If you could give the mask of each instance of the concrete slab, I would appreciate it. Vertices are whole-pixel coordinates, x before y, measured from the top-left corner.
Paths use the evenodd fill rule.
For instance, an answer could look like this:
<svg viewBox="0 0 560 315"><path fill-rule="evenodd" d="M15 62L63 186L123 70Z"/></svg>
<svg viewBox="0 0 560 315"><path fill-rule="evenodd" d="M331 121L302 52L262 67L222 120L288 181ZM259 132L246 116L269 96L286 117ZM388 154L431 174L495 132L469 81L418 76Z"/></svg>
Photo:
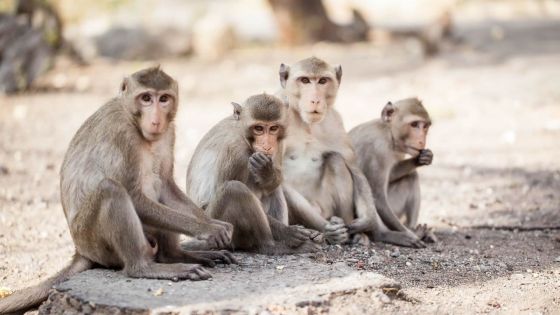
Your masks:
<svg viewBox="0 0 560 315"><path fill-rule="evenodd" d="M273 257L260 255L238 254L240 265L220 266L211 270L213 276L212 280L195 282L187 281L177 282L143 279L130 279L117 272L101 269L90 270L82 273L57 286L47 301L39 310L40 314L158 314L166 313L181 314L244 313L242 314L267 313L294 313L303 308L325 304L331 299L342 294L351 294L359 290L380 290L384 288L399 288L398 284L393 280L372 272L357 272L344 263L330 264L319 263L303 255Z"/></svg>

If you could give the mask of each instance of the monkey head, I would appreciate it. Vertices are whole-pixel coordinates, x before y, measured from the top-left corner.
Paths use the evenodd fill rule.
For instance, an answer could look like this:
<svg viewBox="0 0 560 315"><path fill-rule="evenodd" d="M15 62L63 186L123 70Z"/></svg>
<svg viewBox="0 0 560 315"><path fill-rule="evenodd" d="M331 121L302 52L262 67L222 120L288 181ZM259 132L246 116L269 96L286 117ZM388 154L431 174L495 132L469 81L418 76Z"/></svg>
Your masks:
<svg viewBox="0 0 560 315"><path fill-rule="evenodd" d="M298 111L303 121L309 124L318 123L322 121L326 114L328 109L334 104L339 86L341 82L342 70L341 66L337 66L333 67L322 60L315 57L312 57L298 62L291 67L281 63L279 72L281 85L285 91L289 105Z"/></svg>
<svg viewBox="0 0 560 315"><path fill-rule="evenodd" d="M145 140L149 142L157 141L167 130L174 118L177 110L178 100L178 87L177 83L174 79L164 72L158 66L141 70L124 79L121 85L120 92L120 98L125 107L132 115L136 126Z"/></svg>
<svg viewBox="0 0 560 315"><path fill-rule="evenodd" d="M383 109L381 117L384 122L389 125L394 144L396 150L416 157L426 146L426 140L427 134L431 125L431 120L428 113L420 101L415 98L409 98L394 103L388 102Z"/></svg>
<svg viewBox="0 0 560 315"><path fill-rule="evenodd" d="M286 106L281 100L274 96L263 93L249 97L242 105L232 102L234 109L233 117L241 123L241 127L244 133L243 135L254 152L261 152L272 157L279 151L280 141L284 138L285 130L285 118Z"/></svg>

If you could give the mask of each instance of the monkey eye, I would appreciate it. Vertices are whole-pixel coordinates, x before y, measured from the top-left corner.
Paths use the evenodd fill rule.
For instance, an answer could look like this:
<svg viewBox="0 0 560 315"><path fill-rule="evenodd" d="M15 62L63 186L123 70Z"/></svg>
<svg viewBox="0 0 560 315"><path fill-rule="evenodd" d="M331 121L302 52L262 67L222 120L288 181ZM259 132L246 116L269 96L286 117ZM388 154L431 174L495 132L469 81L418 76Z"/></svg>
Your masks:
<svg viewBox="0 0 560 315"><path fill-rule="evenodd" d="M276 125L270 127L270 132L274 134L278 132L280 127Z"/></svg>
<svg viewBox="0 0 560 315"><path fill-rule="evenodd" d="M141 96L141 100L144 102L150 102L151 100L152 99L150 94L146 93Z"/></svg>
<svg viewBox="0 0 560 315"><path fill-rule="evenodd" d="M301 80L302 83L306 84L310 83L310 79L306 77L302 77Z"/></svg>
<svg viewBox="0 0 560 315"><path fill-rule="evenodd" d="M328 78L324 77L323 77L319 79L318 83L322 85L327 83L328 82Z"/></svg>
<svg viewBox="0 0 560 315"><path fill-rule="evenodd" d="M159 98L159 102L164 103L168 102L169 100L169 96L167 95L163 95Z"/></svg>
<svg viewBox="0 0 560 315"><path fill-rule="evenodd" d="M417 121L413 121L415 122L410 123L411 127L416 128L420 127L419 126L419 122Z"/></svg>
<svg viewBox="0 0 560 315"><path fill-rule="evenodd" d="M253 129L256 134L262 134L264 131L264 127L259 125L255 126L254 125Z"/></svg>

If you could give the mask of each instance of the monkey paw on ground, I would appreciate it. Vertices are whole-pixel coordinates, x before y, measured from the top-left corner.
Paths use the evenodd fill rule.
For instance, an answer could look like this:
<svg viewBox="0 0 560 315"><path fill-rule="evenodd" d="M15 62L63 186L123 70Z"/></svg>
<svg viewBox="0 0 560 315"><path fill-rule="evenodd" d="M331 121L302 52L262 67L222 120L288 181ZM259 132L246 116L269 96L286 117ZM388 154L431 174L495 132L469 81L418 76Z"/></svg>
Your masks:
<svg viewBox="0 0 560 315"><path fill-rule="evenodd" d="M428 243L437 243L438 239L434 233L432 228L430 228L425 224L419 224L415 229L416 234L423 242Z"/></svg>
<svg viewBox="0 0 560 315"><path fill-rule="evenodd" d="M325 227L325 233L324 233L326 240L329 244L343 244L349 240L349 234L346 226L342 218L337 217L333 216Z"/></svg>
<svg viewBox="0 0 560 315"><path fill-rule="evenodd" d="M288 232L286 233L285 242L289 247L294 248L301 246L304 242L312 240L312 241L316 238L318 238L318 234L322 234L313 230L308 229L300 225L291 225L287 227Z"/></svg>

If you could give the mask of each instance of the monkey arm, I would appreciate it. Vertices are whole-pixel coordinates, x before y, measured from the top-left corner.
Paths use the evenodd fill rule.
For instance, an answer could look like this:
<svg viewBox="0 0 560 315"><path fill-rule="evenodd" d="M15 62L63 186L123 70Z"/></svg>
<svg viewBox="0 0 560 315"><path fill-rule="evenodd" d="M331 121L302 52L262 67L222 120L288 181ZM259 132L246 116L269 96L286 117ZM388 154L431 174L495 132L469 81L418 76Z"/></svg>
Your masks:
<svg viewBox="0 0 560 315"><path fill-rule="evenodd" d="M191 213L197 217L203 219L207 217L203 210L194 204L188 197L177 185L172 179L166 181L161 195L161 202L165 205L182 213Z"/></svg>
<svg viewBox="0 0 560 315"><path fill-rule="evenodd" d="M131 195L136 211L143 224L184 234L191 235L198 235L206 233L213 230L213 226L209 218L205 217L199 217L194 215L192 211L186 212L181 212L173 209L165 205L152 200L139 191Z"/></svg>
<svg viewBox="0 0 560 315"><path fill-rule="evenodd" d="M353 223L349 225L349 231L351 234L370 231L376 228L375 222L376 210L372 192L368 182L365 176L360 169L352 165L347 164L348 169L352 177L353 185L353 198L357 219Z"/></svg>
<svg viewBox="0 0 560 315"><path fill-rule="evenodd" d="M311 205L307 199L294 189L285 183L282 186L286 199L291 217L295 218L296 222L301 224L308 228L314 229L318 231L324 231L329 222L321 216L320 211L316 206Z"/></svg>
<svg viewBox="0 0 560 315"><path fill-rule="evenodd" d="M275 218L268 214L267 213L267 217L274 239L281 239L286 233L288 229L288 226L284 224Z"/></svg>
<svg viewBox="0 0 560 315"><path fill-rule="evenodd" d="M398 162L392 169L390 173L389 182L390 183L391 183L400 179L410 174L415 171L418 165L416 161L416 158L410 158Z"/></svg>
<svg viewBox="0 0 560 315"><path fill-rule="evenodd" d="M274 191L281 184L283 179L282 176L281 170L274 166L273 170L270 174L270 175L265 182L261 183L261 188L265 190L268 194Z"/></svg>
<svg viewBox="0 0 560 315"><path fill-rule="evenodd" d="M400 231L409 231L397 217L391 208L388 202L387 193L389 177L389 172L383 172L385 173L372 174L368 174L367 178L369 180L375 202L375 206L377 209L377 211L382 220L390 229Z"/></svg>

